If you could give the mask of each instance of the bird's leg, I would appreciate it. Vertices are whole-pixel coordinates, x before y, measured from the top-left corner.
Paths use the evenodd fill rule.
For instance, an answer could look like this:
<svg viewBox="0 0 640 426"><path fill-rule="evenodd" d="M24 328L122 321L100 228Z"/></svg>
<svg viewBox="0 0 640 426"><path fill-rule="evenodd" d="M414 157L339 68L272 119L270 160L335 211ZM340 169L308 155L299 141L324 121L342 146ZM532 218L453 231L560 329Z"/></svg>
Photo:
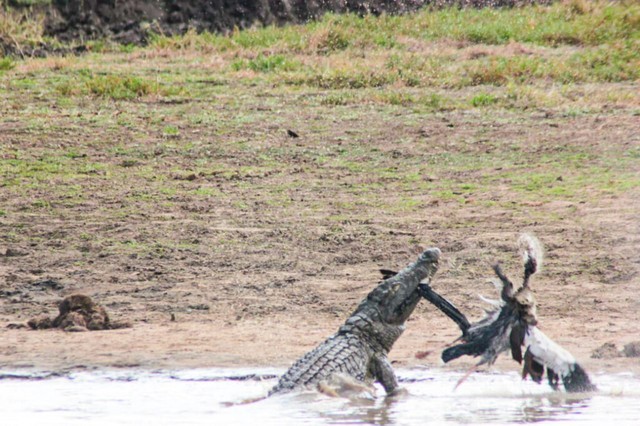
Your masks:
<svg viewBox="0 0 640 426"><path fill-rule="evenodd" d="M481 362L473 366L467 370L461 379L459 379L454 388L454 392L472 373L473 373L477 371L479 366L483 363Z"/></svg>

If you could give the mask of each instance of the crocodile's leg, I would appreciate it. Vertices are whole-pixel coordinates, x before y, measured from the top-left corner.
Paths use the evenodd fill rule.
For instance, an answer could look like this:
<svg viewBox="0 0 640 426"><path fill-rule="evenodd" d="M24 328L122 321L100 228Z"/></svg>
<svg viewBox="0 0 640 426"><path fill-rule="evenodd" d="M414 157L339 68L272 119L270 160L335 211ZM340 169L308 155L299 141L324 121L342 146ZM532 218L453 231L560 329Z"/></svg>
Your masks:
<svg viewBox="0 0 640 426"><path fill-rule="evenodd" d="M384 388L387 394L390 394L398 389L398 382L391 364L386 356L378 354L373 357L371 361L371 367L370 365L371 372L377 382L379 382Z"/></svg>

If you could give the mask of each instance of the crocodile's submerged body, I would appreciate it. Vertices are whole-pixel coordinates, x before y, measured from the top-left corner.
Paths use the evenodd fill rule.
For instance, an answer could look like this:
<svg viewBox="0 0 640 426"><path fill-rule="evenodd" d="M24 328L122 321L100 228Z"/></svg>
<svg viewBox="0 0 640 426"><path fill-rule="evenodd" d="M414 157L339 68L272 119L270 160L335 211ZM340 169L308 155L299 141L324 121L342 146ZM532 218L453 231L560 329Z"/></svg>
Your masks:
<svg viewBox="0 0 640 426"><path fill-rule="evenodd" d="M353 313L335 334L294 363L269 393L271 395L305 387L314 386L336 374L343 374L364 382L378 381L382 385L387 393L393 392L398 386L396 377L387 356L393 345L405 329L404 323L412 313L421 298L418 287L421 282L427 284L437 270L440 251L436 247L423 252L416 261L394 276L383 281L364 299Z"/></svg>

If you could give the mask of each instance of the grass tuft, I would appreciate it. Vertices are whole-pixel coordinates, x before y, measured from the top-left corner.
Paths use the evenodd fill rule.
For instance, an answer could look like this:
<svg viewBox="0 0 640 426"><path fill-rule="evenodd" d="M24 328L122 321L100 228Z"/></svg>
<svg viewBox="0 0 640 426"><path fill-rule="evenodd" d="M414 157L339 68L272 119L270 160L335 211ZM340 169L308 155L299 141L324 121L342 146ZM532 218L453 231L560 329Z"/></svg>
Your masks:
<svg viewBox="0 0 640 426"><path fill-rule="evenodd" d="M131 100L138 99L148 96L169 96L181 94L182 89L163 85L158 82L141 77L125 75L95 75L91 73L80 70L77 75L73 78L66 79L57 84L56 89L58 93L65 97L89 95L114 100Z"/></svg>
<svg viewBox="0 0 640 426"><path fill-rule="evenodd" d="M0 59L0 73L4 72L5 71L13 69L15 66L15 62L9 57L4 57Z"/></svg>
<svg viewBox="0 0 640 426"><path fill-rule="evenodd" d="M291 59L284 55L280 54L269 55L259 54L256 58L247 60L245 59L239 59L231 63L231 68L235 71L246 69L251 70L255 72L268 73L282 71L293 71L300 68L300 63Z"/></svg>
<svg viewBox="0 0 640 426"><path fill-rule="evenodd" d="M471 105L475 107L483 107L493 105L498 102L498 98L493 95L485 93L480 93L476 95L471 99Z"/></svg>
<svg viewBox="0 0 640 426"><path fill-rule="evenodd" d="M97 76L86 81L87 87L91 93L98 96L110 98L115 100L128 99L133 99L153 93L157 92L157 88L155 84L141 78L136 77L111 75L109 76Z"/></svg>
<svg viewBox="0 0 640 426"><path fill-rule="evenodd" d="M3 49L3 44L8 43L19 53L28 47L40 43L44 42L44 21L45 17L43 13L34 11L30 9L18 10L0 4L0 42L0 54L5 55L6 53Z"/></svg>

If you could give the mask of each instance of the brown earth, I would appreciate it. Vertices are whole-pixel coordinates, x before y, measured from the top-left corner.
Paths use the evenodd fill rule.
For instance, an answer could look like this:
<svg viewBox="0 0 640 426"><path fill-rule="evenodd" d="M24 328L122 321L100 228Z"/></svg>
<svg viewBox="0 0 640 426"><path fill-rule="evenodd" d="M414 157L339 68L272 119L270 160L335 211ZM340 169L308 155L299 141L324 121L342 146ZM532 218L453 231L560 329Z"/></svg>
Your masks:
<svg viewBox="0 0 640 426"><path fill-rule="evenodd" d="M152 164L155 171L177 167L190 168L195 160L168 151L158 154L155 135L128 134L125 127L114 137L125 146L151 153L146 159L128 162L90 141L107 135L103 126L74 127L65 115L57 126L34 136L24 122L0 121L0 144L36 153L48 147L83 146L83 157L114 164L131 174L124 178L87 178L85 189L91 196L73 205L44 192L35 196L53 197L49 209L32 209L34 193L20 197L0 185L0 202L6 214L0 217L0 364L5 368L31 367L56 370L85 366L163 368L219 366L285 366L332 334L379 279L378 268L401 268L426 247L437 246L443 251L442 265L432 285L474 319L482 315L476 294L496 295L488 281L491 263L500 259L512 276L521 273L514 244L521 230L534 233L547 248L543 271L534 277L542 329L581 360L589 371L640 371L637 358L590 358L591 352L610 341L619 348L637 339L640 304L640 195L637 188L608 196L548 202L526 200L499 184L485 193L465 194L464 202L401 188L389 179L373 204L360 210L349 207L360 200L357 188L375 178L346 168L309 164L305 152L318 149L330 155L350 140L363 138L391 161L421 161L432 154L493 150L503 142L517 140L535 156L562 143L599 154L616 147L640 147L640 122L636 115L615 113L561 118L553 114L499 112L489 116L457 111L422 116L416 122L400 109L396 116L378 115L379 107L368 105L344 107L340 115L302 103L298 110L277 111L302 137L291 140L281 126L259 121L237 128L230 137L245 138L255 148L283 148L281 171L266 173L258 171L235 175L175 174L180 190L167 205L129 197L152 185L148 177L141 178L132 171ZM113 319L132 321L133 328L76 334L54 330L32 331L5 327L42 314L55 314L57 300L72 293L86 293L106 308ZM398 366L425 365L439 369L438 353L458 335L456 327L423 302L408 323L408 328L390 355ZM229 147L208 154L227 164L253 164L254 152ZM420 198L422 208L380 214L378 204L389 199L400 203L399 193ZM185 141L215 131L205 125L180 132ZM265 191L276 184L288 189L281 200L265 199ZM217 189L220 197L198 198L188 195L201 188ZM497 367L515 370L516 366L505 355ZM470 171L462 179L471 182L482 176ZM451 368L467 367L472 360L455 362ZM415 353L432 350L425 359L416 359ZM423 176L435 181L445 176ZM211 104L223 112L225 105ZM156 103L157 111L168 106Z"/></svg>

